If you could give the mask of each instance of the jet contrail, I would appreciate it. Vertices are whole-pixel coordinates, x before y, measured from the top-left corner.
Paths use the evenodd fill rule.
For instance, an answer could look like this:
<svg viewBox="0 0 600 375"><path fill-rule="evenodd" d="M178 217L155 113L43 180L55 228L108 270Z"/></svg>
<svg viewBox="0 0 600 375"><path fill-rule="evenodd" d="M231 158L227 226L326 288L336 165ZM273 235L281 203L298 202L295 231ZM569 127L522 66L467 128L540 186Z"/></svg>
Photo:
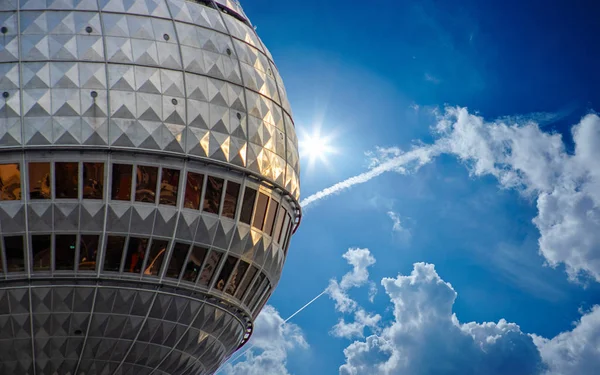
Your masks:
<svg viewBox="0 0 600 375"><path fill-rule="evenodd" d="M326 288L324 291L319 294L291 315L286 319L284 320L284 324L286 323L303 310L309 306L328 291L327 290ZM248 346L245 350L238 355L234 357L232 357L223 363L220 368L215 374L215 375L221 372L227 362L234 362L238 359L245 355L248 351L254 347L254 344Z"/></svg>
<svg viewBox="0 0 600 375"><path fill-rule="evenodd" d="M306 198L299 203L304 208L316 201L349 188L353 186L367 182L376 177L386 172L395 170L401 173L407 172L405 168L412 163L416 163L413 167L415 170L431 161L431 158L439 154L441 151L437 144L426 146L419 147L398 156L392 158L382 163L368 171L353 177L349 178L330 187L320 191Z"/></svg>
<svg viewBox="0 0 600 375"><path fill-rule="evenodd" d="M326 289L314 298L309 302L302 307L286 319L285 318L284 323L286 323L303 310L310 305L320 297L327 292L327 289Z"/></svg>

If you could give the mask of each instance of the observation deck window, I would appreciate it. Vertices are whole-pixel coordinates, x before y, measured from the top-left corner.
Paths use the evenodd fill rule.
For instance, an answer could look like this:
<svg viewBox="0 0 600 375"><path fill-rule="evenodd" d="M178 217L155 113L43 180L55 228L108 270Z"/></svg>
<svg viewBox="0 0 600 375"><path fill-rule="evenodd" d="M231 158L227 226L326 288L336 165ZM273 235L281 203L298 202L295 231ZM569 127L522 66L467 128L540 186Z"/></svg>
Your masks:
<svg viewBox="0 0 600 375"><path fill-rule="evenodd" d="M76 249L77 239L77 235L55 235L55 270L59 271L61 270L72 271L74 270Z"/></svg>
<svg viewBox="0 0 600 375"><path fill-rule="evenodd" d="M55 193L57 199L78 199L79 172L79 163L75 162L57 162L55 165Z"/></svg>
<svg viewBox="0 0 600 375"><path fill-rule="evenodd" d="M24 245L23 236L8 236L4 238L4 252L6 256L6 267L8 273L15 272L21 272L25 270L24 251Z"/></svg>
<svg viewBox="0 0 600 375"><path fill-rule="evenodd" d="M156 195L157 184L158 174L158 167L146 166L138 166L137 168L135 201L140 202L151 203L155 203Z"/></svg>
<svg viewBox="0 0 600 375"><path fill-rule="evenodd" d="M198 246L194 246L191 251L188 259L182 279L183 280L191 282L194 282L198 276L200 270L208 252L208 249Z"/></svg>
<svg viewBox="0 0 600 375"><path fill-rule="evenodd" d="M159 202L161 204L173 206L177 205L178 190L179 182L180 171L179 170L163 168L161 176L161 182Z"/></svg>
<svg viewBox="0 0 600 375"><path fill-rule="evenodd" d="M250 306L250 302L255 298L257 293L264 281L266 277L262 271L251 288L243 303L247 306Z"/></svg>
<svg viewBox="0 0 600 375"><path fill-rule="evenodd" d="M144 275L148 275L159 276L161 268L168 250L168 241L162 240L153 239L150 249L146 266L145 265Z"/></svg>
<svg viewBox="0 0 600 375"><path fill-rule="evenodd" d="M225 198L223 207L222 216L232 219L234 219L237 207L237 204L241 186L239 184L232 181L227 182Z"/></svg>
<svg viewBox="0 0 600 375"><path fill-rule="evenodd" d="M237 289L246 272L249 267L248 263L242 260L240 260L232 275L230 280L225 290L226 293L233 296Z"/></svg>
<svg viewBox="0 0 600 375"><path fill-rule="evenodd" d="M185 261L190 245L182 243L176 243L173 249L172 253L167 270L166 277L171 278L178 279Z"/></svg>
<svg viewBox="0 0 600 375"><path fill-rule="evenodd" d="M206 191L204 200L203 211L214 214L218 214L223 190L224 183L224 179L208 176L207 181Z"/></svg>
<svg viewBox="0 0 600 375"><path fill-rule="evenodd" d="M225 287L227 282L233 271L238 260L239 259L233 256L228 256L222 268L216 283L215 288L220 291L223 291Z"/></svg>
<svg viewBox="0 0 600 375"><path fill-rule="evenodd" d="M112 178L112 182L111 199L116 200L129 201L131 198L132 174L133 165L119 164L113 164Z"/></svg>
<svg viewBox="0 0 600 375"><path fill-rule="evenodd" d="M104 163L83 163L83 199L103 199L104 171Z"/></svg>
<svg viewBox="0 0 600 375"><path fill-rule="evenodd" d="M79 255L80 253L78 269L80 271L96 271L96 261L98 253L99 243L100 236L96 235L81 235L79 249Z"/></svg>
<svg viewBox="0 0 600 375"><path fill-rule="evenodd" d="M140 273L146 252L147 247L148 243L148 239L144 238L130 237L128 245L127 256L126 254L125 264L123 272L134 273Z"/></svg>
<svg viewBox="0 0 600 375"><path fill-rule="evenodd" d="M264 232L270 236L272 236L275 225L275 221L277 212L279 207L279 203L272 199L271 199L266 219Z"/></svg>
<svg viewBox="0 0 600 375"><path fill-rule="evenodd" d="M258 268L254 266L251 266L249 271L248 271L239 287L235 293L235 298L241 300L248 288L250 284L251 283L258 272Z"/></svg>
<svg viewBox="0 0 600 375"><path fill-rule="evenodd" d="M275 235L274 240L276 240L281 246L281 238L284 231L284 222L287 218L287 210L283 207L279 215L276 226L277 226Z"/></svg>
<svg viewBox="0 0 600 375"><path fill-rule="evenodd" d="M43 163L33 162L29 164L29 191L30 199L51 199L51 182L50 163Z"/></svg>
<svg viewBox="0 0 600 375"><path fill-rule="evenodd" d="M250 225L252 219L252 215L254 208L257 192L256 190L246 186L245 190L242 205L240 217L240 221L249 225Z"/></svg>
<svg viewBox="0 0 600 375"><path fill-rule="evenodd" d="M31 235L32 253L32 269L35 271L45 271L51 269L51 235Z"/></svg>
<svg viewBox="0 0 600 375"><path fill-rule="evenodd" d="M269 201L269 197L265 194L259 192L259 197L258 197L256 210L253 223L253 227L257 229L262 231Z"/></svg>
<svg viewBox="0 0 600 375"><path fill-rule="evenodd" d="M211 251L199 277L198 284L202 286L208 287L210 285L216 270L224 254L215 250Z"/></svg>
<svg viewBox="0 0 600 375"><path fill-rule="evenodd" d="M120 268L122 256L126 238L122 236L108 236L107 241L105 256L104 265L104 271L118 272Z"/></svg>
<svg viewBox="0 0 600 375"><path fill-rule="evenodd" d="M184 208L188 208L198 210L200 207L200 203L202 188L204 180L204 175L192 172L188 172L186 182L186 187L184 199Z"/></svg>
<svg viewBox="0 0 600 375"><path fill-rule="evenodd" d="M21 181L20 164L0 164L0 201L21 200Z"/></svg>

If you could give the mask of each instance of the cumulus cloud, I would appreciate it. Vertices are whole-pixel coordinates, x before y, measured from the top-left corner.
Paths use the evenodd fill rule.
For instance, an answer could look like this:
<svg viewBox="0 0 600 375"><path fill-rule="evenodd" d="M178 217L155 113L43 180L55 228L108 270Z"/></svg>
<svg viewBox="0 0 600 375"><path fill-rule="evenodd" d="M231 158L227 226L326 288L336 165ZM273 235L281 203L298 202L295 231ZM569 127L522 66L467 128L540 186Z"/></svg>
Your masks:
<svg viewBox="0 0 600 375"><path fill-rule="evenodd" d="M521 120L513 118L489 122L463 108L447 108L439 116L434 130L437 136L435 144L415 146L412 150L405 152L397 148L380 148L368 156L371 163L369 171L341 182L308 197L301 204L306 206L327 196L368 181L386 172L413 173L442 153L454 155L467 165L473 176L493 175L502 187L515 189L535 200L539 212L533 221L540 233L539 250L551 267L564 264L571 281L586 275L600 282L600 162L600 117L594 114L586 115L572 130L575 147L573 153L568 152L560 135L543 132L533 119Z"/></svg>
<svg viewBox="0 0 600 375"><path fill-rule="evenodd" d="M501 320L496 323L460 323L458 319L451 311L457 294L450 284L441 279L432 264L416 263L410 275L383 279L382 284L394 307L394 320L382 330L380 334L371 335L363 341L355 341L344 350L346 361L339 369L341 375L381 374L535 374L543 369L543 363L533 339L521 331L518 325Z"/></svg>
<svg viewBox="0 0 600 375"><path fill-rule="evenodd" d="M367 313L364 309L360 308L354 313L354 322L347 323L342 317L337 324L333 327L331 332L334 336L348 339L364 337L364 329L368 327L373 331L379 331L378 327L381 317L379 314L373 314Z"/></svg>
<svg viewBox="0 0 600 375"><path fill-rule="evenodd" d="M251 339L247 345L251 345L251 349L246 352L242 361L236 363L224 365L220 371L228 375L288 375L289 373L286 367L287 358L290 351L298 348L305 349L308 345L301 330L297 325L290 323L286 323L274 307L267 305L261 312L255 322L254 331Z"/></svg>
<svg viewBox="0 0 600 375"><path fill-rule="evenodd" d="M441 117L436 128L441 137L438 143L440 147L455 155L469 165L471 173L476 176L494 175L504 187L517 189L536 198L538 214L533 220L540 233L539 244L540 252L551 267L563 263L571 279L576 279L584 273L600 281L600 162L600 117L592 114L586 116L572 128L575 151L572 155L568 153L560 135L544 133L534 121L524 124L486 123L482 117L471 114L464 108L451 108Z"/></svg>
<svg viewBox="0 0 600 375"><path fill-rule="evenodd" d="M559 375L576 374L581 375L590 374L597 374L600 367L600 305L595 305L591 311L583 316L572 331L564 332L551 339L547 339L534 335L534 340L542 355L542 357L548 368L546 375Z"/></svg>
<svg viewBox="0 0 600 375"><path fill-rule="evenodd" d="M331 334L337 337L351 338L358 337L363 337L365 328L371 328L372 331L377 331L377 326L382 317L378 314L370 314L361 307L348 294L348 290L352 288L359 287L369 284L369 300L372 302L377 291L375 284L369 280L368 268L377 262L368 249L350 248L342 257L353 267L351 271L345 274L339 282L333 278L330 282L326 292L335 303L336 311L346 314L354 313L354 321L347 323L343 317L332 329Z"/></svg>
<svg viewBox="0 0 600 375"><path fill-rule="evenodd" d="M453 374L472 374L501 375L509 374L552 375L594 375L600 367L600 304L594 307L582 317L573 330L562 333L551 339L522 332L518 324L501 319L497 322L475 322L461 323L452 310L457 294L452 285L441 278L432 264L415 263L409 276L400 275L395 278L384 278L381 282L393 306L393 320L381 329L381 317L374 325L374 333L363 340L351 343L344 351L346 361L339 369L340 375L355 375L364 374L381 375L404 374L418 375ZM340 337L361 337L362 332L354 324L339 324L334 327Z"/></svg>

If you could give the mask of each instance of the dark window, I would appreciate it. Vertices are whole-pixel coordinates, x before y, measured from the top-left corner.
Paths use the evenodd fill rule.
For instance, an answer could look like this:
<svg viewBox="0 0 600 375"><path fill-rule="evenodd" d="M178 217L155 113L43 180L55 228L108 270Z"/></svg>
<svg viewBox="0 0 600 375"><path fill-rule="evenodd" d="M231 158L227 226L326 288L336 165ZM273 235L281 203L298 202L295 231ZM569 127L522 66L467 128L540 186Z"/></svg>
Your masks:
<svg viewBox="0 0 600 375"><path fill-rule="evenodd" d="M25 270L24 251L24 244L22 236L8 236L4 238L4 248L6 256L6 264L7 272L21 272Z"/></svg>
<svg viewBox="0 0 600 375"><path fill-rule="evenodd" d="M259 193L259 197L257 203L256 212L254 217L253 226L254 227L260 230L262 230L269 200L268 196L262 193Z"/></svg>
<svg viewBox="0 0 600 375"><path fill-rule="evenodd" d="M216 269L217 269L220 262L223 254L220 252L212 250L207 259L205 263L198 281L198 284L202 286L206 286L210 285L212 279Z"/></svg>
<svg viewBox="0 0 600 375"><path fill-rule="evenodd" d="M160 195L159 200L160 204L175 206L177 205L178 189L180 170L169 169L163 168L161 178Z"/></svg>
<svg viewBox="0 0 600 375"><path fill-rule="evenodd" d="M256 297L256 295L261 285L265 279L265 275L261 272L260 274L251 288L250 291L246 297L244 301L244 304L248 306L250 305L251 300Z"/></svg>
<svg viewBox="0 0 600 375"><path fill-rule="evenodd" d="M207 185L204 199L203 210L204 211L209 213L218 214L221 200L224 182L224 179L208 176L207 181Z"/></svg>
<svg viewBox="0 0 600 375"><path fill-rule="evenodd" d="M233 296L249 266L247 262L240 260L225 290L226 293Z"/></svg>
<svg viewBox="0 0 600 375"><path fill-rule="evenodd" d="M111 198L114 200L118 200L129 201L131 198L132 172L132 165L117 164L113 164L112 179L112 185Z"/></svg>
<svg viewBox="0 0 600 375"><path fill-rule="evenodd" d="M0 164L0 201L15 200L21 200L21 191L20 168L20 164Z"/></svg>
<svg viewBox="0 0 600 375"><path fill-rule="evenodd" d="M200 202L203 183L204 179L204 175L192 172L188 172L187 177L186 183L186 187L184 203L184 207L198 210L200 207Z"/></svg>
<svg viewBox="0 0 600 375"><path fill-rule="evenodd" d="M79 166L79 163L75 162L57 162L55 165L55 193L57 199L78 199Z"/></svg>
<svg viewBox="0 0 600 375"><path fill-rule="evenodd" d="M242 205L240 217L240 221L249 225L251 221L257 192L256 190L246 186L245 190Z"/></svg>
<svg viewBox="0 0 600 375"><path fill-rule="evenodd" d="M222 216L232 219L234 219L236 211L237 206L237 202L240 191L240 184L228 180L227 185L222 214Z"/></svg>
<svg viewBox="0 0 600 375"><path fill-rule="evenodd" d="M247 273L239 287L235 293L236 298L241 300L248 288L250 284L251 283L258 272L258 268L254 267L253 265Z"/></svg>
<svg viewBox="0 0 600 375"><path fill-rule="evenodd" d="M216 283L215 288L220 291L224 289L229 277L233 271L237 261L239 259L233 256L228 256L224 264Z"/></svg>
<svg viewBox="0 0 600 375"><path fill-rule="evenodd" d="M32 269L35 271L39 271L50 270L51 264L51 235L34 235L31 237L32 247Z"/></svg>
<svg viewBox="0 0 600 375"><path fill-rule="evenodd" d="M288 218L287 210L283 209L282 213L281 211L277 222L277 226L275 235L274 239L281 245L282 245L281 238L284 233L284 229Z"/></svg>
<svg viewBox="0 0 600 375"><path fill-rule="evenodd" d="M208 251L208 249L198 246L194 246L192 250L188 259L182 279L190 282L194 282L198 275Z"/></svg>
<svg viewBox="0 0 600 375"><path fill-rule="evenodd" d="M184 264L190 245L181 243L176 243L173 250L166 274L166 277L178 279Z"/></svg>
<svg viewBox="0 0 600 375"><path fill-rule="evenodd" d="M260 294L262 295L262 299L258 299L253 307L251 307L251 311L255 314L261 310L268 300L270 296L271 292L271 287L268 283L267 285L265 294Z"/></svg>
<svg viewBox="0 0 600 375"><path fill-rule="evenodd" d="M269 288L269 283L267 279L265 279L265 280L258 290L256 294L247 305L250 309L251 311L255 311L254 310L260 301L264 294L270 287Z"/></svg>
<svg viewBox="0 0 600 375"><path fill-rule="evenodd" d="M30 199L51 199L50 167L50 163L29 163L29 189Z"/></svg>
<svg viewBox="0 0 600 375"><path fill-rule="evenodd" d="M168 249L168 241L164 240L153 240L149 253L147 264L145 267L144 275L150 275L159 276L162 264L163 264L164 258Z"/></svg>
<svg viewBox="0 0 600 375"><path fill-rule="evenodd" d="M137 166L136 185L136 190L135 201L140 202L155 203L158 168L149 166Z"/></svg>
<svg viewBox="0 0 600 375"><path fill-rule="evenodd" d="M288 219L287 217L288 225L287 230L286 232L284 241L280 244L282 245L285 252L287 253L287 247L288 247L292 231L293 225L294 224L292 220L290 215L288 213Z"/></svg>
<svg viewBox="0 0 600 375"><path fill-rule="evenodd" d="M118 272L120 268L122 255L125 242L126 238L121 236L108 236L107 241L105 258L104 263L104 270Z"/></svg>
<svg viewBox="0 0 600 375"><path fill-rule="evenodd" d="M83 163L83 199L103 199L104 168L104 163Z"/></svg>
<svg viewBox="0 0 600 375"><path fill-rule="evenodd" d="M76 247L77 235L55 235L55 270L74 270Z"/></svg>
<svg viewBox="0 0 600 375"><path fill-rule="evenodd" d="M265 224L264 232L270 236L274 235L273 234L273 230L275 226L275 221L278 208L279 207L279 203L273 200L271 200L271 202L269 206L268 212Z"/></svg>
<svg viewBox="0 0 600 375"><path fill-rule="evenodd" d="M149 239L143 238L130 237L123 272L135 273L139 273L141 270L146 252L147 245Z"/></svg>
<svg viewBox="0 0 600 375"><path fill-rule="evenodd" d="M96 271L96 264L97 254L99 246L99 242L100 238L98 235L81 235L79 252L80 254L78 270L81 271Z"/></svg>

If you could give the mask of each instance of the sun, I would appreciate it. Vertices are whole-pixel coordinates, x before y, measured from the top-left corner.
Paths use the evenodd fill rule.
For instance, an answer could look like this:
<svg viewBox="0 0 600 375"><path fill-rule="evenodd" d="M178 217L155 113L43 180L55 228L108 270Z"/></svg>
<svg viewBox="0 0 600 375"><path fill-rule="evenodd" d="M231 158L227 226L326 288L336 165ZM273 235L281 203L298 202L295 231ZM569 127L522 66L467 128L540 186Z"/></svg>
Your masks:
<svg viewBox="0 0 600 375"><path fill-rule="evenodd" d="M333 139L333 135L322 135L320 127L315 127L311 133L308 133L302 129L299 140L300 156L302 158L308 159L309 167L313 166L317 161L326 164L328 162L327 157L336 152L335 148L331 144Z"/></svg>

